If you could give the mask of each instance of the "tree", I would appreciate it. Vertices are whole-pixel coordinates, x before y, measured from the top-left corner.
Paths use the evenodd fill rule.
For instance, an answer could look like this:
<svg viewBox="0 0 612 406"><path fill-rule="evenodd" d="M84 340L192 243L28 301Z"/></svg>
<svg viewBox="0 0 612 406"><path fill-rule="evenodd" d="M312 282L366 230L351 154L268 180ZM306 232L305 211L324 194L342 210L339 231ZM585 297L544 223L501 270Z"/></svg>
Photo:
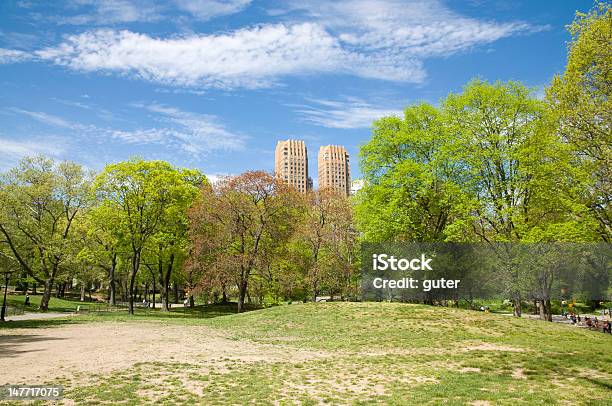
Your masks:
<svg viewBox="0 0 612 406"><path fill-rule="evenodd" d="M472 231L480 240L489 243L559 241L570 240L589 235L589 221L583 217L583 207L576 199L575 180L582 175L571 166L571 157L547 118L544 103L531 96L531 90L516 82L490 84L480 81L474 81L467 85L461 94L450 94L443 104L452 130L459 135L459 146L457 152L465 163L469 188L475 192L477 203L473 212ZM510 291L513 296L515 314L520 317L521 309L520 272L509 260L506 264Z"/></svg>
<svg viewBox="0 0 612 406"><path fill-rule="evenodd" d="M129 313L134 314L134 288L136 279L141 263L144 248L156 233L160 232L164 225L170 222L170 217L175 211L175 205L182 205L187 195L193 195L197 192L197 188L192 182L194 178L194 171L175 168L165 161L145 161L137 158L127 161L109 165L97 176L95 183L95 189L99 199L105 201L116 214L114 227L122 238L122 242L128 249L131 265L128 289Z"/></svg>
<svg viewBox="0 0 612 406"><path fill-rule="evenodd" d="M353 223L353 212L351 204L347 197L333 189L326 188L311 192L307 196L307 207L298 234L307 247L305 262L307 269L306 278L310 286L313 302L325 288L332 296L336 293L342 296L348 292L348 281L353 274L357 248L356 246L357 236Z"/></svg>
<svg viewBox="0 0 612 406"><path fill-rule="evenodd" d="M190 213L191 228L200 232L212 234L202 237L210 241L214 238L216 242L212 249L213 259L210 269L212 274L228 275L238 288L238 312L243 311L250 281L254 272L263 270L270 261L274 248L286 243L295 231L295 220L299 214L297 192L291 189L281 181L264 172L256 171L233 177L223 178L212 187L206 186L202 188L202 199Z"/></svg>
<svg viewBox="0 0 612 406"><path fill-rule="evenodd" d="M568 62L564 73L554 77L551 85L547 92L547 97L553 117L557 120L557 130L571 147L576 155L576 160L590 175L589 187L586 202L598 222L599 239L608 242L612 241L612 58L612 6L606 2L598 2L589 13L577 13L574 22L568 27L573 39L569 44Z"/></svg>
<svg viewBox="0 0 612 406"><path fill-rule="evenodd" d="M24 158L17 167L8 172L3 178L0 199L2 206L0 210L0 242L8 245L12 253L23 269L37 282L45 286L40 307L42 311L47 311L53 285L60 273L68 271L67 266L74 251L73 229L78 217L89 204L90 181L80 165L70 162L56 163L50 159L40 156L32 158Z"/></svg>
<svg viewBox="0 0 612 406"><path fill-rule="evenodd" d="M107 275L108 287L108 300L111 305L116 305L117 278L117 270L120 259L121 261L120 253L122 249L120 245L121 241L120 228L115 228L114 225L118 224L119 220L118 214L109 201L103 201L87 212L84 229L84 246L81 256L87 259L87 262L105 271Z"/></svg>
<svg viewBox="0 0 612 406"><path fill-rule="evenodd" d="M471 204L469 186L464 169L465 165L456 153L456 133L449 131L443 112L433 106L423 103L406 108L403 119L395 117L382 118L374 123L373 138L360 149L361 169L367 185L357 195L356 215L358 227L367 241L441 241L456 238L454 230L458 223L467 221Z"/></svg>

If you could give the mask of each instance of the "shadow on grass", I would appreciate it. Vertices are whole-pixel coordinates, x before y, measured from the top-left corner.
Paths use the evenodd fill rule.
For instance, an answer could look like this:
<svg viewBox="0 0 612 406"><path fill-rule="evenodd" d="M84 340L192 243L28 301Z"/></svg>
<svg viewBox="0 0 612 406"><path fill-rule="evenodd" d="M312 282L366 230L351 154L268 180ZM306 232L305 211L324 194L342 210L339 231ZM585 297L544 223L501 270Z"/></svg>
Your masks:
<svg viewBox="0 0 612 406"><path fill-rule="evenodd" d="M37 328L58 327L63 325L102 321L125 322L140 320L144 321L191 322L196 323L200 320L208 319L236 314L237 308L236 303L230 303L226 304L218 304L202 305L191 308L178 307L172 308L168 311L163 311L159 308L153 309L147 309L139 307L135 308L135 315L130 315L125 308L114 309L103 311L90 311L85 308L82 312L69 317L48 319L17 320L0 323L0 330L4 329L27 328ZM247 305L244 312L261 309L253 305Z"/></svg>
<svg viewBox="0 0 612 406"><path fill-rule="evenodd" d="M69 324L77 324L83 321L76 318L69 318L40 319L22 320L17 320L2 322L0 322L0 330L5 329L28 328L37 328L56 327ZM0 342L5 338L0 335Z"/></svg>
<svg viewBox="0 0 612 406"><path fill-rule="evenodd" d="M604 381L599 379L587 377L582 378L588 381L605 389L610 390L612 391L612 383Z"/></svg>

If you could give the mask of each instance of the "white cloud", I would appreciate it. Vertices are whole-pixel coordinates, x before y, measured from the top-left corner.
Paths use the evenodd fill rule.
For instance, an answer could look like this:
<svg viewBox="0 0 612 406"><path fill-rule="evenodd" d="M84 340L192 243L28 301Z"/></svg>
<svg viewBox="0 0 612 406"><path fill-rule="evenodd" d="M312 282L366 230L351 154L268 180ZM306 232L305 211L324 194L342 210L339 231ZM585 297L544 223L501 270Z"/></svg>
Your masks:
<svg viewBox="0 0 612 406"><path fill-rule="evenodd" d="M129 129L106 128L73 122L44 112L26 110L15 108L8 108L9 111L25 115L46 125L71 130L81 135L98 138L105 136L132 144L151 144L162 145L173 150L179 149L193 156L202 156L211 151L224 150L239 150L244 147L246 138L245 136L231 132L220 122L216 116L183 111L172 107L155 104L151 105L134 105L134 107L143 108L154 114L152 118L160 123L159 127Z"/></svg>
<svg viewBox="0 0 612 406"><path fill-rule="evenodd" d="M41 139L23 141L5 138L0 138L0 171L8 170L16 165L20 159L26 156L31 156L41 154L57 156L63 153L63 149L58 145L62 145L57 140Z"/></svg>
<svg viewBox="0 0 612 406"><path fill-rule="evenodd" d="M546 29L521 22L506 22L482 21L457 14L437 1L351 0L336 2L313 0L293 0L278 17L286 22L254 26L217 34L194 34L161 38L125 30L95 30L66 37L62 43L32 53L35 58L83 72L109 72L169 85L193 88L258 88L271 86L284 76L334 73L401 82L420 83L426 79L424 60L435 57L444 57L510 36ZM233 13L249 5L250 0L235 0L228 2L213 0L189 1L175 0L185 10L203 20L222 13ZM142 18L130 11L133 4L125 0L114 0L105 6L103 14L133 20ZM81 3L100 5L98 0L77 0ZM147 8L135 7L141 11Z"/></svg>
<svg viewBox="0 0 612 406"><path fill-rule="evenodd" d="M216 116L183 111L175 108L157 104L145 105L136 103L133 107L145 109L153 114L153 119L161 123L159 127L130 130L113 130L109 132L112 137L128 143L141 144L160 144L172 148L179 148L191 155L200 156L212 151L221 150L239 150L244 148L246 137L232 132L225 128Z"/></svg>
<svg viewBox="0 0 612 406"><path fill-rule="evenodd" d="M220 16L233 14L243 10L251 3L251 0L175 0L176 5L181 9L190 13L191 15L200 20L208 20Z"/></svg>
<svg viewBox="0 0 612 406"><path fill-rule="evenodd" d="M385 52L369 55L344 50L335 38L316 23L304 23L289 26L282 24L260 26L236 31L229 34L192 36L180 38L160 39L127 31L98 30L78 35L69 36L63 44L36 52L38 57L80 71L110 71L125 75L133 75L148 80L172 85L229 88L240 87L255 88L268 86L282 75L343 72L365 77L418 82L423 78L422 66L417 61L411 62L400 56Z"/></svg>
<svg viewBox="0 0 612 406"><path fill-rule="evenodd" d="M309 18L315 19L336 33L344 44L371 50L388 50L394 53L405 53L418 58L437 56L446 56L472 47L476 45L490 43L502 38L524 32L538 31L547 27L535 27L523 22L498 23L491 21L482 21L457 14L436 0L348 0L340 2L333 2L322 0L292 0L287 3L287 11L300 11Z"/></svg>
<svg viewBox="0 0 612 406"><path fill-rule="evenodd" d="M72 0L66 3L68 10L77 10L77 14L58 16L51 16L46 18L59 24L78 25L85 25L94 24L98 25L109 24L159 21L162 17L160 7L155 2L139 0Z"/></svg>
<svg viewBox="0 0 612 406"><path fill-rule="evenodd" d="M301 115L303 120L312 124L329 128L349 129L360 128L367 128L371 127L373 121L382 117L392 115L401 117L404 113L400 110L377 108L363 101L354 99L346 101L323 100L311 99L310 101L314 104L301 106L296 111Z"/></svg>
<svg viewBox="0 0 612 406"><path fill-rule="evenodd" d="M34 14L37 18L47 20L62 25L110 25L136 23L145 23L158 22L164 19L185 17L203 21L222 16L236 13L243 10L250 4L252 0L175 0L171 1L159 0L69 0L63 4L62 15L52 15Z"/></svg>
<svg viewBox="0 0 612 406"><path fill-rule="evenodd" d="M31 59L33 57L28 53L23 51L10 49L0 48L0 64L5 64L21 62Z"/></svg>
<svg viewBox="0 0 612 406"><path fill-rule="evenodd" d="M80 124L74 123L57 116L42 112L25 110L17 108L9 108L10 111L25 115L31 118L44 124L63 128L74 129L78 129L83 127Z"/></svg>
<svg viewBox="0 0 612 406"><path fill-rule="evenodd" d="M217 182L222 179L227 178L225 177L236 176L232 174L222 173L214 173L212 174L205 174L206 177L211 184L213 184Z"/></svg>

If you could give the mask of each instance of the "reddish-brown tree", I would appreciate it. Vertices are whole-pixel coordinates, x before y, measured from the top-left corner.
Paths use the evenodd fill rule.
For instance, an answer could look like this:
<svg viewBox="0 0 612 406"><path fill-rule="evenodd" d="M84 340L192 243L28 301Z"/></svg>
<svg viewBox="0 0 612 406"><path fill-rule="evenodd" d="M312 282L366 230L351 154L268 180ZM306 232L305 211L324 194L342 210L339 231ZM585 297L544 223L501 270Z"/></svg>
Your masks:
<svg viewBox="0 0 612 406"><path fill-rule="evenodd" d="M286 243L295 232L302 208L301 199L297 192L269 174L261 171L251 171L238 176L223 178L211 187L207 186L202 188L202 198L190 211L190 232L196 257L199 258L199 264L191 262L190 267L203 266L207 268L201 279L202 284L220 284L230 281L238 288L238 313L243 310L250 279L255 271L264 269L271 261L270 255L276 252L275 248Z"/></svg>

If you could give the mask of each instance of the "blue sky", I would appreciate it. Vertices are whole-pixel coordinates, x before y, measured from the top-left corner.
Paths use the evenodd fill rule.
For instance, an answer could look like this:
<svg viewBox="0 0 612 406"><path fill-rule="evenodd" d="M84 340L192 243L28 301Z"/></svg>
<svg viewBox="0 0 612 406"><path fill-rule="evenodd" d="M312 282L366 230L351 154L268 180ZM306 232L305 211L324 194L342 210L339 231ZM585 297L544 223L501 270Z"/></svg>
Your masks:
<svg viewBox="0 0 612 406"><path fill-rule="evenodd" d="M372 119L398 113L408 104L420 101L436 102L450 91L457 91L474 76L493 81L519 80L540 90L565 67L567 34L564 27L572 21L576 9L586 11L593 4L588 1L416 0L353 0L333 2L314 0L259 1L255 0L68 0L61 2L4 0L0 4L0 171L13 166L24 155L44 153L58 159L72 159L94 169L137 155L150 159L164 159L180 166L195 167L210 175L234 174L253 169L272 170L275 144L278 139L296 138L305 140L309 151L311 176L316 180L316 154L320 145L337 144L346 146L352 158L352 172L358 177L357 156L359 145L369 140Z"/></svg>

